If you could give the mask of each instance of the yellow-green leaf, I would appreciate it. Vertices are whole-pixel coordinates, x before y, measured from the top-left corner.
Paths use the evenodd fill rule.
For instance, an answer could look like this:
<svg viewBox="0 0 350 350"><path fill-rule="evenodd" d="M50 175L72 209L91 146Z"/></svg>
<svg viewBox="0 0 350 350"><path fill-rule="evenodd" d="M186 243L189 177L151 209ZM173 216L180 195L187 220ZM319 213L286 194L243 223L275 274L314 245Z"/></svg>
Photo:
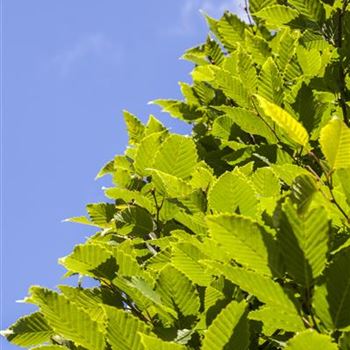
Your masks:
<svg viewBox="0 0 350 350"><path fill-rule="evenodd" d="M322 128L320 135L320 143L322 151L326 158L329 164L332 169L346 168L350 168L350 128L347 127L344 122L337 118L333 118L326 126Z"/></svg>
<svg viewBox="0 0 350 350"><path fill-rule="evenodd" d="M338 349L337 344L333 343L331 338L328 335L320 334L313 330L309 330L299 333L290 340L285 348L287 350L321 350L319 349L326 350L334 350Z"/></svg>
<svg viewBox="0 0 350 350"><path fill-rule="evenodd" d="M307 145L309 137L307 132L303 125L290 115L288 112L277 105L267 100L261 96L255 95L258 102L265 115L273 120L284 132L290 139L300 145L305 146Z"/></svg>

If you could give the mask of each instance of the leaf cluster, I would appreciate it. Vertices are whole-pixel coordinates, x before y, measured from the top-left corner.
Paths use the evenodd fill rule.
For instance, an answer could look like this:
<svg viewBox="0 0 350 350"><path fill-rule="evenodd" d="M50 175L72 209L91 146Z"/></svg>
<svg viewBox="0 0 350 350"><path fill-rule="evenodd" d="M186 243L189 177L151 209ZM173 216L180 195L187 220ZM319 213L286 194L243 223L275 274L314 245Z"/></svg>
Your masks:
<svg viewBox="0 0 350 350"><path fill-rule="evenodd" d="M205 16L211 32L206 42L187 51L182 57L194 63L192 84L180 83L184 100L161 99L153 102L171 115L192 125L192 136L173 134L152 115L145 125L129 112L124 113L130 142L124 154L116 156L102 168L97 177L110 175L114 186L104 189L107 202L87 204L87 217L72 217L69 221L98 227L98 232L59 261L67 269L66 278L75 275L96 280L98 287L85 289L82 282L75 287L61 285L58 292L33 285L25 301L37 305L38 311L19 320L2 333L9 341L22 347L46 350L153 350L290 349L350 349L350 6L348 0L250 0L248 12L250 24L227 12L218 20Z"/></svg>

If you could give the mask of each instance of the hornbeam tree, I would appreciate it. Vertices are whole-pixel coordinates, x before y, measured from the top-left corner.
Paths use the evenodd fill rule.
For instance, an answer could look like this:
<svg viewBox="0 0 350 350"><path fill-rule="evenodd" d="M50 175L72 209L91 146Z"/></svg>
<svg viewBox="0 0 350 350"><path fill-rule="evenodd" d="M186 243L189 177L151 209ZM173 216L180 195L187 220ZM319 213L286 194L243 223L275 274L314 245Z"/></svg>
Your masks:
<svg viewBox="0 0 350 350"><path fill-rule="evenodd" d="M107 202L87 204L87 217L73 217L69 221L95 226L98 231L84 243L75 246L71 254L58 261L67 269L66 276L77 275L94 279L99 286L85 289L84 283L75 286L59 285L59 292L36 286L30 288L26 302L37 305L38 311L21 318L2 333L9 341L22 347L44 350L222 350L270 349L315 350L350 349L350 7L349 0L251 0L247 6L247 24L228 11L218 20L206 16L210 32L206 42L188 50L182 58L193 62L192 84L180 83L183 100L160 99L153 102L171 115L192 125L192 133L190 137L172 133L152 115L145 125L129 112L124 113L129 139L125 154L116 156L102 168L97 177L112 176L113 187L104 189Z"/></svg>

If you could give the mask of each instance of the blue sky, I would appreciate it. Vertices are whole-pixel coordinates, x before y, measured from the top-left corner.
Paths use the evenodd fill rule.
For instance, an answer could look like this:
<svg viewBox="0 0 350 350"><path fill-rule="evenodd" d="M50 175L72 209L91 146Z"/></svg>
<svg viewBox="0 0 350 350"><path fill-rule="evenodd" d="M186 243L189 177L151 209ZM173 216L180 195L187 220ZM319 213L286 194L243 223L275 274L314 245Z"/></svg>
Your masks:
<svg viewBox="0 0 350 350"><path fill-rule="evenodd" d="M57 259L70 253L73 247L94 231L86 227L62 222L64 218L85 214L85 204L104 200L100 189L106 181L95 182L94 178L100 167L117 153L123 152L127 142L126 132L122 119L122 110L127 109L144 120L152 112L175 132L188 132L189 128L159 112L158 107L147 105L148 101L158 98L180 98L178 81L190 81L191 64L178 59L186 49L204 41L207 34L206 24L199 12L201 8L214 17L219 17L225 9L241 11L242 7L237 0L167 0L130 1L55 0L3 0L3 50L2 163L2 311L1 329L5 328L20 316L34 310L30 305L14 303L26 296L29 285L38 284L52 288L61 283L64 269L57 264ZM4 350L17 348L0 339L0 344Z"/></svg>

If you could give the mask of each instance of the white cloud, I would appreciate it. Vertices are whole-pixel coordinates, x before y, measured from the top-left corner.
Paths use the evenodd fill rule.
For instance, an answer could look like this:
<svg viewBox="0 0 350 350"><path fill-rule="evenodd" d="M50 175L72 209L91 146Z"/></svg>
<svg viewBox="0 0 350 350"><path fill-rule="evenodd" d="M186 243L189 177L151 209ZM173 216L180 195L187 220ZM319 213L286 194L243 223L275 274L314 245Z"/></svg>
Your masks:
<svg viewBox="0 0 350 350"><path fill-rule="evenodd" d="M221 17L226 10L235 13L243 19L246 17L244 10L244 0L184 0L184 3L181 9L180 13L180 17L177 26L169 31L170 34L175 35L191 35L195 33L196 29L196 24L195 19L200 17L198 14L201 9L210 16L216 18Z"/></svg>
<svg viewBox="0 0 350 350"><path fill-rule="evenodd" d="M65 50L63 50L56 55L53 59L53 64L57 66L61 75L65 76L70 72L78 65L84 61L93 58L97 59L105 63L107 62L111 64L119 64L122 59L123 53L122 48L116 45L102 34L97 33L83 37L73 45Z"/></svg>

